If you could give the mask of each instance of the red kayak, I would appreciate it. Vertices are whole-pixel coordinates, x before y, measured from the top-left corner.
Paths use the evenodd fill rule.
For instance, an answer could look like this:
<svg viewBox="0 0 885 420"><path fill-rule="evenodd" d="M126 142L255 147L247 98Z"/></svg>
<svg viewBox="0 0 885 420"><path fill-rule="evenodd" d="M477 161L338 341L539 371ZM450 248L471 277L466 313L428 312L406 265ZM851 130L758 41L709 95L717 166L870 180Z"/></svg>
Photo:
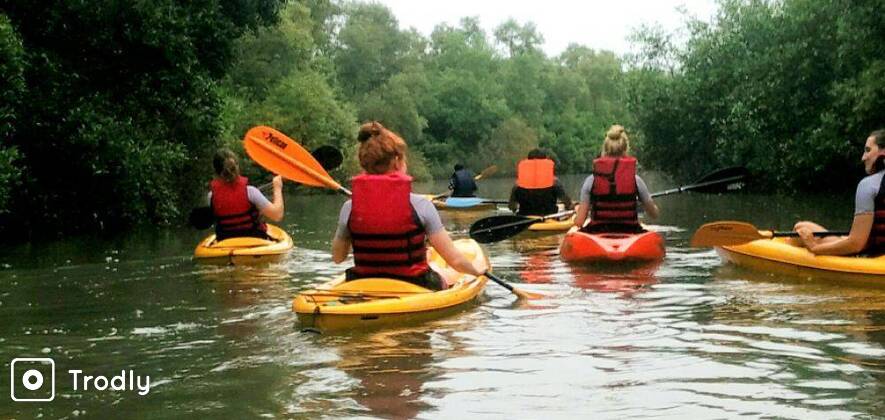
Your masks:
<svg viewBox="0 0 885 420"><path fill-rule="evenodd" d="M656 232L647 231L639 233L585 233L573 228L566 235L560 247L560 256L562 260L569 262L614 262L621 261L634 262L653 261L662 259L665 254L664 238Z"/></svg>

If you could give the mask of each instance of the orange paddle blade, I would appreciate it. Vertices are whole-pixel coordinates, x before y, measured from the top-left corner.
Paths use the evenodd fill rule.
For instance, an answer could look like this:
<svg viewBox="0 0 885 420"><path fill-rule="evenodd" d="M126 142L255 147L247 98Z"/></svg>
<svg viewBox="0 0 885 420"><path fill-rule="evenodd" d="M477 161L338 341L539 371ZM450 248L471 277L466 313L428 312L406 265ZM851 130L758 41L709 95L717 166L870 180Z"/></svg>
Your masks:
<svg viewBox="0 0 885 420"><path fill-rule="evenodd" d="M266 169L292 181L312 186L329 188L337 190L341 189L340 184L333 180L311 154L299 144L284 134L272 128L264 126L256 126L249 130L244 137L244 146L247 153L252 159Z"/></svg>
<svg viewBox="0 0 885 420"><path fill-rule="evenodd" d="M692 247L721 246L738 245L760 239L771 239L771 232L760 232L756 227L749 223L732 221L722 221L709 223L702 225L695 233L692 237L690 243Z"/></svg>

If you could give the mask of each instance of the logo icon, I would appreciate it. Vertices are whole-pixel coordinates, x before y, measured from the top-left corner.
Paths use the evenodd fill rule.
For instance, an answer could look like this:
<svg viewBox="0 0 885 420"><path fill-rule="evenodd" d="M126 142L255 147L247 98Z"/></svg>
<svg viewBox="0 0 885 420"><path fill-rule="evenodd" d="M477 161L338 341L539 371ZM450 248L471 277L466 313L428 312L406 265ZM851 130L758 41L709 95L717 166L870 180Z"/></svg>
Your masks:
<svg viewBox="0 0 885 420"><path fill-rule="evenodd" d="M55 394L55 364L52 358L16 358L11 361L10 368L10 387L12 400L20 402L46 402L54 400Z"/></svg>

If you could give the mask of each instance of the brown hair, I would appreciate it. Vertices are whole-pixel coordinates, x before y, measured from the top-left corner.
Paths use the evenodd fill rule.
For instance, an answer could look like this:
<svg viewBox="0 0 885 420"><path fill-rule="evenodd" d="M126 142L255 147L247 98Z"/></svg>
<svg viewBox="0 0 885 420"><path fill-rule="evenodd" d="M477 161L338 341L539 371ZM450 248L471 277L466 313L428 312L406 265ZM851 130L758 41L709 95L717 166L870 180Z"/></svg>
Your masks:
<svg viewBox="0 0 885 420"><path fill-rule="evenodd" d="M878 129L870 133L869 137L873 137L876 144L879 149L885 149L885 129ZM873 169L874 173L885 169L885 157L879 156L875 161Z"/></svg>
<svg viewBox="0 0 885 420"><path fill-rule="evenodd" d="M216 176L227 182L231 183L235 181L240 175L239 167L237 161L237 157L233 152L228 149L219 149L215 154L213 158L213 166Z"/></svg>
<svg viewBox="0 0 885 420"><path fill-rule="evenodd" d="M361 126L357 138L360 143L358 154L360 165L368 174L383 174L395 170L395 163L397 159L405 159L407 145L403 139L376 121L366 123Z"/></svg>
<svg viewBox="0 0 885 420"><path fill-rule="evenodd" d="M604 140L602 148L603 156L611 156L613 157L626 156L629 150L629 140L627 135L623 126L614 123L609 129Z"/></svg>

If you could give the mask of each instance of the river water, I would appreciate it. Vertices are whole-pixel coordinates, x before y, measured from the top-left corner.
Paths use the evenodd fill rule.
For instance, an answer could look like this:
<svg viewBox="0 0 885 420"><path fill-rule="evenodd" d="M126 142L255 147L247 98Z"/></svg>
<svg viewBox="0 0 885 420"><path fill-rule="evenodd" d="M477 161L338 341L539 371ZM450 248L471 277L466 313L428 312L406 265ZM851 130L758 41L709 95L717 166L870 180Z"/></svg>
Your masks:
<svg viewBox="0 0 885 420"><path fill-rule="evenodd" d="M295 238L296 248L283 262L255 267L221 267L197 265L191 259L193 248L205 233L185 228L141 231L114 238L81 238L0 249L0 418L182 417L245 418L462 418L572 418L687 417L878 418L885 412L885 286L844 284L833 278L791 278L724 266L713 250L688 247L688 239L700 223L715 220L747 220L761 227L787 229L798 219L818 220L838 230L850 224L852 195L787 197L746 194L712 196L686 193L657 199L663 216L649 226L667 238L667 257L657 266L626 269L569 266L558 259L557 248L562 235L521 237L484 246L497 273L521 288L550 295L539 301L518 301L506 290L490 282L479 304L438 320L382 330L321 334L303 332L290 308L293 295L342 271L330 263L329 242L342 196L305 194L288 184L285 228ZM53 358L55 365L55 399L50 402L12 402L10 376L13 358ZM150 392L75 390L71 370L110 378L124 370L150 379ZM442 214L454 237L464 237L471 222L490 213ZM513 180L492 178L480 184L482 195L505 198ZM670 181L650 174L646 180L653 191L674 187ZM567 190L576 192L584 177L565 176ZM443 183L416 185L418 192L442 192ZM33 362L18 361L16 375ZM42 364L45 385L52 381Z"/></svg>

